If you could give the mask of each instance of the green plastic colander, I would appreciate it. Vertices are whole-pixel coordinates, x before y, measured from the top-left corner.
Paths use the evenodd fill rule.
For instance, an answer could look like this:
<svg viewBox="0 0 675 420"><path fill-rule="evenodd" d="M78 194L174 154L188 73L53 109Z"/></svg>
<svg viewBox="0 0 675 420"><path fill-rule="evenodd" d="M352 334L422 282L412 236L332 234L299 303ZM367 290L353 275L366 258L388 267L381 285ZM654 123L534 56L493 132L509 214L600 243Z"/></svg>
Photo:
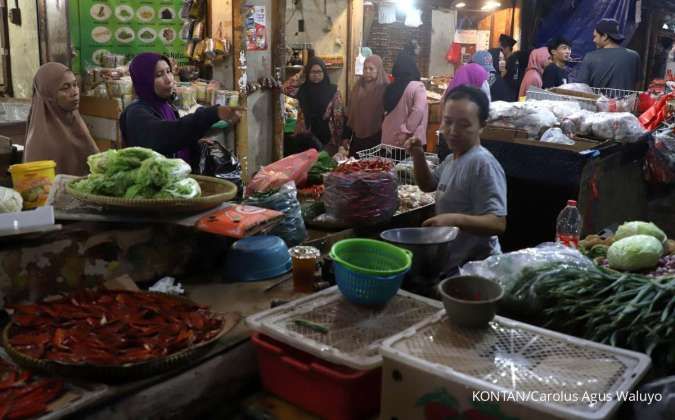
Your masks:
<svg viewBox="0 0 675 420"><path fill-rule="evenodd" d="M412 262L412 253L407 250L382 241L367 239L348 239L337 242L333 245L329 254L332 259L349 269L358 273L376 276L391 276L409 270Z"/></svg>

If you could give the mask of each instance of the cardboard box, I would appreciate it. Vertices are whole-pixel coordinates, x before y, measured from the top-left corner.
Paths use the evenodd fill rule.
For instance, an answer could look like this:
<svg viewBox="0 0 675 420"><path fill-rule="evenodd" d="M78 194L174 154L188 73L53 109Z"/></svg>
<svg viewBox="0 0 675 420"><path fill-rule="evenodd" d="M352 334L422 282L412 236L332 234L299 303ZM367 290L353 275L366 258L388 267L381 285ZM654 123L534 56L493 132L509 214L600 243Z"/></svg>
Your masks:
<svg viewBox="0 0 675 420"><path fill-rule="evenodd" d="M487 125L483 130L481 134L481 140L489 140L509 142L514 142L515 138L516 139L528 140L528 133L521 129L503 127Z"/></svg>
<svg viewBox="0 0 675 420"><path fill-rule="evenodd" d="M119 126L119 118L122 111L122 106L120 101L116 99L92 97L83 96L80 101L80 113L96 143L102 151L113 148L121 148L121 134Z"/></svg>

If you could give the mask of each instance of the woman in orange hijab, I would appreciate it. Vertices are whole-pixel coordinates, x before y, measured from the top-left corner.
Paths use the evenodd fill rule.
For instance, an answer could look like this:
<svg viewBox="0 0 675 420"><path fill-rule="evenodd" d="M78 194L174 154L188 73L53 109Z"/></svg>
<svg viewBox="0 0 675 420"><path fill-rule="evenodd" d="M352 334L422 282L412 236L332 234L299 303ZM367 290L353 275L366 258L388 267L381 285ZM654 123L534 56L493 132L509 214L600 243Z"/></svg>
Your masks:
<svg viewBox="0 0 675 420"><path fill-rule="evenodd" d="M24 162L47 160L52 160L56 162L56 173L82 176L88 174L87 157L92 154L98 153L98 149L78 111L79 103L79 88L74 73L67 67L61 63L50 62L41 66L36 73L33 84L33 93L31 109L28 120L28 130L24 155Z"/></svg>

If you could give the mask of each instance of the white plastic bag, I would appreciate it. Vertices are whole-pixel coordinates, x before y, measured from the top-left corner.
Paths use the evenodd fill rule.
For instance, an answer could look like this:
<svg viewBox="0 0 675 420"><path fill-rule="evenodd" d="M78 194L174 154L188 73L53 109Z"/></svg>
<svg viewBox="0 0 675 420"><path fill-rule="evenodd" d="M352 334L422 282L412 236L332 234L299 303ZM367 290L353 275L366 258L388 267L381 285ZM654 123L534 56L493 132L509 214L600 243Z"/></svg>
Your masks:
<svg viewBox="0 0 675 420"><path fill-rule="evenodd" d="M560 144L569 145L573 145L576 143L562 132L562 128L552 128L546 131L542 136L540 140L541 142L548 143Z"/></svg>

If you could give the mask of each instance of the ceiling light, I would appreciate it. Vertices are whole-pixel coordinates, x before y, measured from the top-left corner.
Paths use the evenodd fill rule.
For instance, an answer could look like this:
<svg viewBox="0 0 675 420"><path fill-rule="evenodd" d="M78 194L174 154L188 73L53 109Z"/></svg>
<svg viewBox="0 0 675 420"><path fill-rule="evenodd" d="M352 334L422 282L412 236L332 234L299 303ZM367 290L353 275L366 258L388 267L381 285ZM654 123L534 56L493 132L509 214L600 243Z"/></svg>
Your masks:
<svg viewBox="0 0 675 420"><path fill-rule="evenodd" d="M414 1L412 0L397 0L397 8L401 11L407 13L411 12L409 11L414 10Z"/></svg>
<svg viewBox="0 0 675 420"><path fill-rule="evenodd" d="M466 7L466 3L464 2L460 2L455 5L455 8L459 8L458 9Z"/></svg>
<svg viewBox="0 0 675 420"><path fill-rule="evenodd" d="M670 29L669 28L668 24L664 23L664 26L663 24L662 29L666 30Z"/></svg>
<svg viewBox="0 0 675 420"><path fill-rule="evenodd" d="M487 1L484 6L481 7L481 10L484 11L491 11L495 10L501 6L501 5L499 2L495 1Z"/></svg>

